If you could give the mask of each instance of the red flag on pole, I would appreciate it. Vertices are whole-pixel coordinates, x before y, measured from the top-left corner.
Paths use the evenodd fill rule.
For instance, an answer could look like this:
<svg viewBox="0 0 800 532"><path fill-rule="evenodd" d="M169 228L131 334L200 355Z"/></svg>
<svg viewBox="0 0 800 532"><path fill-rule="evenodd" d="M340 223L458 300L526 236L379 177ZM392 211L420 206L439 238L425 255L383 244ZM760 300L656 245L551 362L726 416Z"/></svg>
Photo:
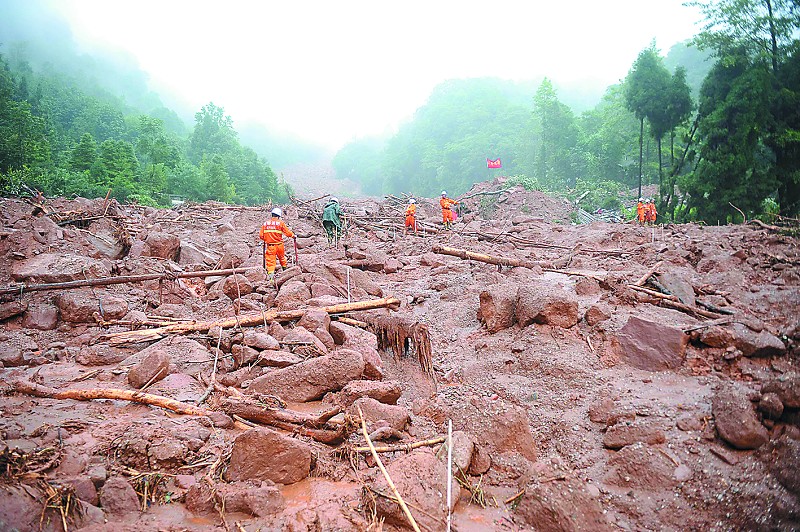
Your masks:
<svg viewBox="0 0 800 532"><path fill-rule="evenodd" d="M501 159L499 158L495 160L492 160L487 158L487 168L502 168Z"/></svg>

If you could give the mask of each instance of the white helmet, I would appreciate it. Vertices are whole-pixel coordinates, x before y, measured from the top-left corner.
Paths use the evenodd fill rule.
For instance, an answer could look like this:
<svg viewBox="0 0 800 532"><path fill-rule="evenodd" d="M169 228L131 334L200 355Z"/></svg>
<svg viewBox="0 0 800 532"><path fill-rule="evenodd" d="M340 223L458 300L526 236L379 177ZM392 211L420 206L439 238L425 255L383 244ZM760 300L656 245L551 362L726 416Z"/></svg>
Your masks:
<svg viewBox="0 0 800 532"><path fill-rule="evenodd" d="M339 203L339 202L338 198L334 197L333 197L329 200L332 202Z"/></svg>
<svg viewBox="0 0 800 532"><path fill-rule="evenodd" d="M441 194L442 196L446 196L447 194L447 192L446 191L442 191Z"/></svg>
<svg viewBox="0 0 800 532"><path fill-rule="evenodd" d="M409 204L415 204L416 202L416 200L412 198L412 199L409 200Z"/></svg>
<svg viewBox="0 0 800 532"><path fill-rule="evenodd" d="M282 211L281 209L276 207L271 212L272 215L280 217L282 216Z"/></svg>
<svg viewBox="0 0 800 532"><path fill-rule="evenodd" d="M644 201L642 197L639 197L638 201L640 202Z"/></svg>

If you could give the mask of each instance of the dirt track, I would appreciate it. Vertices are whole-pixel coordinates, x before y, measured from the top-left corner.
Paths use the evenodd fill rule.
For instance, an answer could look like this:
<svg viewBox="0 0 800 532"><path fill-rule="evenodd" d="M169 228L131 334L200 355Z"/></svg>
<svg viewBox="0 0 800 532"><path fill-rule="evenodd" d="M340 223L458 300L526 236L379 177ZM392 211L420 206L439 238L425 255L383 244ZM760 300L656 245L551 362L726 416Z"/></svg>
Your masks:
<svg viewBox="0 0 800 532"><path fill-rule="evenodd" d="M0 306L0 382L5 393L0 399L0 529L38 530L43 501L55 492L45 513L44 530L63 530L58 501L72 501L65 514L69 529L106 530L380 530L407 526L372 458L351 448L364 445L353 400L362 408L377 445L415 442L446 435L447 420L452 420L462 485L455 484L454 530L789 529L800 527L800 379L797 368L800 333L800 254L797 239L752 226L707 227L688 225L647 228L626 224L570 225L570 206L543 194L519 190L467 199L453 231L406 236L385 222L402 223L399 208L391 202L342 202L352 222L339 250L329 248L314 214L322 205L287 206L286 222L299 236L299 266L279 275L280 292L265 281L257 229L268 210L205 204L162 210L103 205L103 200L48 201L49 218L21 199L2 199L1 287L126 275L237 267L243 273L223 278L183 279L5 295ZM221 319L279 309L323 307L348 301L354 301L394 296L400 307L347 314L367 324L367 331L318 310L296 320L238 331L218 328L146 343L111 346L97 338L147 323ZM446 452L436 445L381 456L422 530L445 530ZM27 380L56 389L110 388L145 391L193 405L206 392L216 359L218 387L203 406L219 415L194 417L120 400L73 401L32 397L12 391L14 381ZM254 428L221 413L225 399L278 407L276 395L284 399L288 412L314 415L338 405L343 412L318 426L330 432L345 431L346 443L326 446L298 428ZM531 268L508 268L431 252L436 245L537 263ZM677 299L670 302L630 287L660 261L648 290L668 289ZM409 339L413 325L417 334L398 357L373 332ZM440 220L435 200L420 199L420 218L435 227ZM433 374L420 353L428 330ZM498 183L487 183L471 192L492 191Z"/></svg>

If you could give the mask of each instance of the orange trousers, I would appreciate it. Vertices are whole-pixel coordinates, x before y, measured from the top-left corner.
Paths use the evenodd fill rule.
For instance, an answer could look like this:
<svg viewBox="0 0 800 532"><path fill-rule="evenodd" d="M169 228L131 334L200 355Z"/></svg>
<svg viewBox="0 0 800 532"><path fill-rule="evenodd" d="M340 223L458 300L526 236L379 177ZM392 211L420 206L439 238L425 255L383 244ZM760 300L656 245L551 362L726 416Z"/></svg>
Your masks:
<svg viewBox="0 0 800 532"><path fill-rule="evenodd" d="M276 266L276 258L280 260L282 268L287 268L287 261L285 257L285 250L284 245L282 242L278 244L270 244L266 245L265 260L267 272L270 274L274 273Z"/></svg>
<svg viewBox="0 0 800 532"><path fill-rule="evenodd" d="M453 214L451 209L443 209L442 211L443 223L453 222L454 221Z"/></svg>
<svg viewBox="0 0 800 532"><path fill-rule="evenodd" d="M405 227L408 228L413 228L416 232L416 224L415 217L413 216L406 216L405 221Z"/></svg>

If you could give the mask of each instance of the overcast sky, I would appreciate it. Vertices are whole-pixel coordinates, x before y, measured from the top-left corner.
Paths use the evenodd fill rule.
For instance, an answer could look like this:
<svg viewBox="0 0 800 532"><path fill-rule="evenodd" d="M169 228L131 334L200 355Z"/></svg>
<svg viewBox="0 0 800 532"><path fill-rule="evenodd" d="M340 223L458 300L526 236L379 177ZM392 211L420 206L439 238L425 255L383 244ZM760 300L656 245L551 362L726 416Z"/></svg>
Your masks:
<svg viewBox="0 0 800 532"><path fill-rule="evenodd" d="M545 75L557 83L587 82L608 86L624 78L638 54L653 38L664 53L673 45L697 33L698 10L681 5L683 0L574 0L568 1L514 0L337 1L197 0L52 0L52 6L67 17L76 40L88 49L95 46L120 48L131 53L150 76L154 91L167 90L181 97L195 111L212 100L238 123L259 122L335 149L358 136L390 131L424 104L434 86L448 78L489 77L528 81Z"/></svg>

